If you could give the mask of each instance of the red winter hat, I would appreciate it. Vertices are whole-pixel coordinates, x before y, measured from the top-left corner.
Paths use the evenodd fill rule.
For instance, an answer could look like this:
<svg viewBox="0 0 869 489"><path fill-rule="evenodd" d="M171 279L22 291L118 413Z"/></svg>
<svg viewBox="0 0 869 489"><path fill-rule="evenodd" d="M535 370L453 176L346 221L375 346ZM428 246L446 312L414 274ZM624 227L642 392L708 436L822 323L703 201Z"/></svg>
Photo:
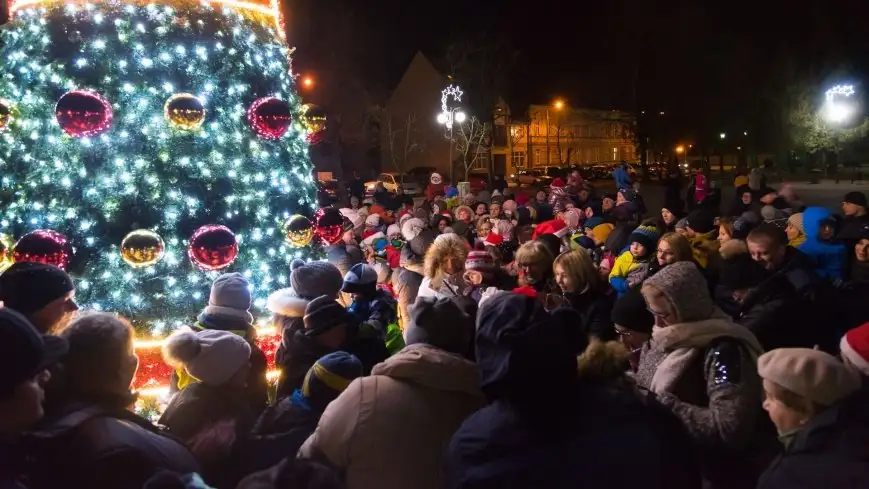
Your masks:
<svg viewBox="0 0 869 489"><path fill-rule="evenodd" d="M503 240L501 236L491 231L484 240L483 243L487 246L497 246L502 244Z"/></svg>
<svg viewBox="0 0 869 489"><path fill-rule="evenodd" d="M494 261L490 254L484 249L482 249L478 248L470 252L467 257L465 264L465 270L472 271L477 271L484 272L494 270Z"/></svg>
<svg viewBox="0 0 869 489"><path fill-rule="evenodd" d="M561 219L554 219L549 221L544 222L538 225L535 229L532 239L536 240L538 236L549 234L553 234L558 235L560 231L564 230L566 227L566 223Z"/></svg>
<svg viewBox="0 0 869 489"><path fill-rule="evenodd" d="M863 376L869 376L869 322L862 325L847 332L843 337L840 343L841 357L859 370Z"/></svg>
<svg viewBox="0 0 869 489"><path fill-rule="evenodd" d="M565 186L565 182L559 177L557 177L550 183L550 187L554 187L558 188L563 187Z"/></svg>

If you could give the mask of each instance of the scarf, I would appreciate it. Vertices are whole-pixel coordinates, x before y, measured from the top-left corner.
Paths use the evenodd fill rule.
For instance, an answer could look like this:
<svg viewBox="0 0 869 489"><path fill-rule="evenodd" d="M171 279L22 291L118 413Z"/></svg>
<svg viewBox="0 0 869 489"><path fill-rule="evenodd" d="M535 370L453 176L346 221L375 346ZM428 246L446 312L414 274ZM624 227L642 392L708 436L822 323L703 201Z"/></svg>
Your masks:
<svg viewBox="0 0 869 489"><path fill-rule="evenodd" d="M666 355L656 368L649 387L651 391L658 393L671 392L683 374L713 340L723 337L731 337L739 340L747 347L754 360L764 351L755 337L747 328L734 323L717 307L710 318L696 322L676 324L665 327L653 327L652 342L654 348L664 351Z"/></svg>

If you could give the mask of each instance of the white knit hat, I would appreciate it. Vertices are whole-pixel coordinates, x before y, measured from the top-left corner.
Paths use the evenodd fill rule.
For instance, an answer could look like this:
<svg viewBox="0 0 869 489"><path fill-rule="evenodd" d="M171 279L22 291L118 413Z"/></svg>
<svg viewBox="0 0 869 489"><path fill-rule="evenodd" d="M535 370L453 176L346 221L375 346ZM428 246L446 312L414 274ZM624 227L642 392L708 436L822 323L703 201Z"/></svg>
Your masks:
<svg viewBox="0 0 869 489"><path fill-rule="evenodd" d="M244 338L228 331L214 330L205 330L194 332L188 330L176 332L168 338L163 347L163 355L169 365L182 366L193 377L207 385L220 386L231 380L249 361L251 352L251 346Z"/></svg>
<svg viewBox="0 0 869 489"><path fill-rule="evenodd" d="M386 233L387 237L397 236L401 236L401 227L397 224L392 224L387 228L387 232Z"/></svg>
<svg viewBox="0 0 869 489"><path fill-rule="evenodd" d="M402 234L405 240L409 242L418 236L426 227L426 223L422 220L418 218L411 218L406 221L402 226Z"/></svg>
<svg viewBox="0 0 869 489"><path fill-rule="evenodd" d="M375 227L380 225L381 223L381 216L378 214L369 214L365 219L365 225L371 227Z"/></svg>

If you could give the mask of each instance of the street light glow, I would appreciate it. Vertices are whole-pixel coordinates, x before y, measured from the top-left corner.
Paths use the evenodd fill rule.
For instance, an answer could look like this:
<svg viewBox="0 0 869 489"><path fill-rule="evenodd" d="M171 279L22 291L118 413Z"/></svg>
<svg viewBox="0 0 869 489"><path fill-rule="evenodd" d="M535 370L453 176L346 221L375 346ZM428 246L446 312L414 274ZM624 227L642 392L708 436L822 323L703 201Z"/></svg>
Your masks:
<svg viewBox="0 0 869 489"><path fill-rule="evenodd" d="M314 83L313 79L309 76L306 76L303 80L302 82L304 86L308 88L312 87Z"/></svg>
<svg viewBox="0 0 869 489"><path fill-rule="evenodd" d="M856 106L847 100L856 93L852 85L837 85L825 91L826 102L823 107L822 114L827 121L836 124L843 123L856 114Z"/></svg>
<svg viewBox="0 0 869 489"><path fill-rule="evenodd" d="M564 101L560 99L556 99L553 104L554 108L557 110L561 110L564 106L565 105Z"/></svg>
<svg viewBox="0 0 869 489"><path fill-rule="evenodd" d="M678 153L680 154L684 152L684 147L681 145L680 145L675 148L676 153Z"/></svg>
<svg viewBox="0 0 869 489"><path fill-rule="evenodd" d="M466 115L463 111L459 111L455 113L454 120L458 123L463 123L466 119Z"/></svg>
<svg viewBox="0 0 869 489"><path fill-rule="evenodd" d="M437 116L437 122L440 124L446 124L447 120L447 115L443 113L439 113Z"/></svg>
<svg viewBox="0 0 869 489"><path fill-rule="evenodd" d="M726 133L722 133L724 132L720 133L720 139L725 139L726 137Z"/></svg>

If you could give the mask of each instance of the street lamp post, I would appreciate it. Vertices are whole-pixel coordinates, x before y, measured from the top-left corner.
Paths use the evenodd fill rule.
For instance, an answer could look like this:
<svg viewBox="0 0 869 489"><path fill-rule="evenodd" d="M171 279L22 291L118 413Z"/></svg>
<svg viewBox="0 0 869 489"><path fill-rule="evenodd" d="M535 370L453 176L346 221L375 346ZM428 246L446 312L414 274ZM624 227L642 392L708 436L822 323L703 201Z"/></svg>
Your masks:
<svg viewBox="0 0 869 489"><path fill-rule="evenodd" d="M466 119L466 115L458 106L450 108L448 102L451 98L455 102L461 102L463 91L457 86L451 85L442 91L441 96L441 113L438 114L437 119L438 123L445 126L449 135L449 147L448 151L449 159L449 167L450 183L454 185L454 168L452 152L453 150L453 129L454 123L463 123Z"/></svg>
<svg viewBox="0 0 869 489"><path fill-rule="evenodd" d="M549 108L547 105L546 112L546 121L547 125L546 130L546 161L544 166L548 166L550 163L550 121ZM563 109L565 102L560 99L556 99L552 105L554 109L559 111Z"/></svg>

